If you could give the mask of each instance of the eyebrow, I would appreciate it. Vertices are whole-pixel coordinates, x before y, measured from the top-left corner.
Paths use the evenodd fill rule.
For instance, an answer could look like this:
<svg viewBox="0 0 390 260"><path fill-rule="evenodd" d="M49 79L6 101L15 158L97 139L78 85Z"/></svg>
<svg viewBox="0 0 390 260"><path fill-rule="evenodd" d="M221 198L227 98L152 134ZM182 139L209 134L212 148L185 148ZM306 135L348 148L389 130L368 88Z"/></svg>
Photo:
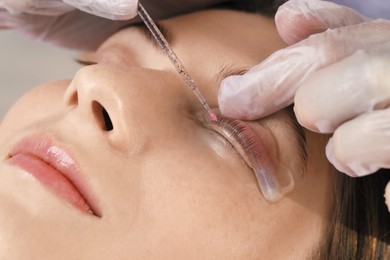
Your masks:
<svg viewBox="0 0 390 260"><path fill-rule="evenodd" d="M124 26L119 29L122 30L123 30L127 28L134 27L139 28L145 36L156 48L160 48L159 44L157 42L152 34L144 23L141 23L137 24L129 24ZM154 22L161 33L170 45L172 45L174 39L173 35L169 29L158 21L154 21Z"/></svg>
<svg viewBox="0 0 390 260"><path fill-rule="evenodd" d="M300 125L295 115L293 108L294 104L291 104L291 105L281 110L288 116L289 120L289 123L291 126L297 141L298 146L297 147L298 151L297 152L301 159L302 157L302 173L306 172L306 167L308 158L307 149L307 141L305 132L304 128Z"/></svg>
<svg viewBox="0 0 390 260"><path fill-rule="evenodd" d="M213 80L218 84L224 79L230 76L238 75L242 75L246 73L250 68L246 66L241 66L230 64L228 65L224 64L226 65L222 65L221 69L216 73Z"/></svg>

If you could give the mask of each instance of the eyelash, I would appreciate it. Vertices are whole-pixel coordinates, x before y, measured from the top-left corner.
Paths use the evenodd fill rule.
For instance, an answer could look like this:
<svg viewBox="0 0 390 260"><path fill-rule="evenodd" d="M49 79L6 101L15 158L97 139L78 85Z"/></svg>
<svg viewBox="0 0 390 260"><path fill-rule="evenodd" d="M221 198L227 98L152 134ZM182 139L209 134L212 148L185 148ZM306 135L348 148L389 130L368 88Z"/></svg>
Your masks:
<svg viewBox="0 0 390 260"><path fill-rule="evenodd" d="M254 167L254 159L261 160L265 163L266 157L264 153L264 144L259 137L249 125L243 121L226 117L219 116L217 122L213 122L207 118L205 118L204 123L205 127L212 130L216 132L229 142L237 151L244 160L249 167L252 168Z"/></svg>
<svg viewBox="0 0 390 260"><path fill-rule="evenodd" d="M224 138L234 147L244 160L249 167L253 170L263 195L266 200L270 202L275 202L281 199L285 193L290 192L294 186L294 180L290 170L280 162L271 159L268 148L257 133L246 123L240 120L221 116L218 117L218 121L216 122L211 121L209 117L205 116L202 121L203 121L205 127L214 131L221 135Z"/></svg>

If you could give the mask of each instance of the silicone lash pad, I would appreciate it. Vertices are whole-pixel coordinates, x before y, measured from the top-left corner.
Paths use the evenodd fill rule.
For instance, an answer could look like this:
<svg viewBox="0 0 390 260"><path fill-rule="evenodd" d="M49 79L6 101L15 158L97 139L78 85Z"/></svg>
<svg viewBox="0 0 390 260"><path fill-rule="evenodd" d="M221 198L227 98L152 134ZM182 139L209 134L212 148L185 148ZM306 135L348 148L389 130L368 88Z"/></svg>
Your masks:
<svg viewBox="0 0 390 260"><path fill-rule="evenodd" d="M271 158L269 155L265 145L258 133L246 122L236 119L225 117L218 115L218 122L211 121L208 117L202 117L202 121L206 127L217 132L227 139L241 155L248 165L254 172L258 182L258 184L265 199L270 202L276 202L283 198L284 195L292 190L294 186L294 180L291 171L281 162Z"/></svg>

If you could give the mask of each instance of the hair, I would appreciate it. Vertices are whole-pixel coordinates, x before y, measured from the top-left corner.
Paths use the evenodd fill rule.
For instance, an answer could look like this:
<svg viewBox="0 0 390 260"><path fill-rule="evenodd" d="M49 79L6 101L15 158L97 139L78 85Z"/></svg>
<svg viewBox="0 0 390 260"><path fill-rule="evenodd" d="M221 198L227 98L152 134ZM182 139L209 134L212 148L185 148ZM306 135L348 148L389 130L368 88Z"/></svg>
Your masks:
<svg viewBox="0 0 390 260"><path fill-rule="evenodd" d="M280 5L281 5L287 1L288 0L226 0L222 3L214 6L216 8L220 8L229 9L247 12L252 13L258 13L267 16L271 16L272 18L275 14Z"/></svg>
<svg viewBox="0 0 390 260"><path fill-rule="evenodd" d="M330 217L323 242L314 250L310 257L312 259L335 260L360 259L358 260L385 259L390 259L390 214L385 204L384 194L385 188L390 179L390 170L386 169L382 169L374 174L365 177L355 178L350 177L342 173L337 174L333 188L332 204ZM273 17L280 5L287 1L285 0L243 0L239 1L231 1L216 7L219 8L225 8L260 14Z"/></svg>
<svg viewBox="0 0 390 260"><path fill-rule="evenodd" d="M374 174L365 177L357 178L353 178L341 173L337 176L334 188L334 195L332 211L326 236L324 242L313 256L313 259L390 259L390 214L385 204L384 194L385 188L390 179L390 171L386 169L382 169Z"/></svg>

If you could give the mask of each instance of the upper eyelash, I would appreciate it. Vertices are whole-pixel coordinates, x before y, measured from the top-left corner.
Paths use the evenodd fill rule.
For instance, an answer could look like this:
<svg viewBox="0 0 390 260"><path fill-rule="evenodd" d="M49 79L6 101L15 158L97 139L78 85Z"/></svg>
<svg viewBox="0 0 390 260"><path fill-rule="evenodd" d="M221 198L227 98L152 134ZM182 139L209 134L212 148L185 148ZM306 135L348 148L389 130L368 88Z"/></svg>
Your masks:
<svg viewBox="0 0 390 260"><path fill-rule="evenodd" d="M268 154L272 148L266 145L260 137L265 135L257 134L251 126L241 120L219 116L218 121L213 123L207 116L205 121L206 127L211 128L219 133L227 139L236 149L247 164L253 171L256 177L258 184L265 199L270 202L275 202L281 199L284 195L292 190L294 186L294 179L290 169L276 158L273 158Z"/></svg>
<svg viewBox="0 0 390 260"><path fill-rule="evenodd" d="M215 131L225 138L237 151L244 160L249 167L253 169L254 159L259 157L265 158L267 157L263 155L264 151L264 144L257 135L251 127L246 123L240 120L219 116L217 122L213 122L207 118L209 117L204 118L204 126Z"/></svg>

